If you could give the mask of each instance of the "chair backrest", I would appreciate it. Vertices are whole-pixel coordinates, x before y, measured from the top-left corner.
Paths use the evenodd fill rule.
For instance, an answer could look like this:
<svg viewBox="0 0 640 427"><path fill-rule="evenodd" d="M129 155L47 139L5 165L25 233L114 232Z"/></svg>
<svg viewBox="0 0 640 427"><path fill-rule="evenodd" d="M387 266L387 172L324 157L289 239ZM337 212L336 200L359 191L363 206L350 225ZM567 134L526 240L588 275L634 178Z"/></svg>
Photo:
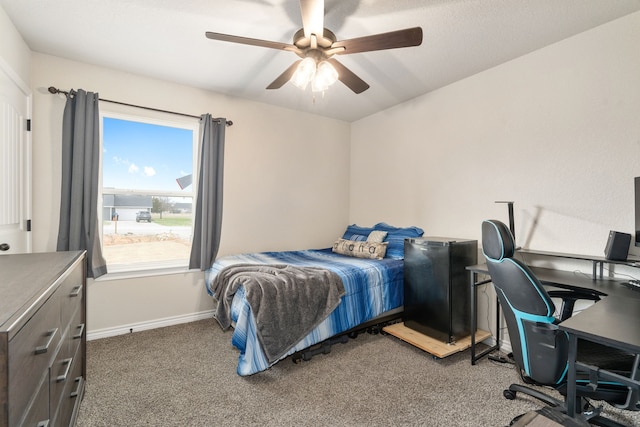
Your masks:
<svg viewBox="0 0 640 427"><path fill-rule="evenodd" d="M505 224L496 220L485 220L482 225L482 249L487 262L487 266L505 318L515 362L529 378L540 384L557 385L565 381L567 366L568 340L566 333L559 331L555 325L557 321L554 316L555 306L545 289L529 267L514 257L515 246L512 234Z"/></svg>

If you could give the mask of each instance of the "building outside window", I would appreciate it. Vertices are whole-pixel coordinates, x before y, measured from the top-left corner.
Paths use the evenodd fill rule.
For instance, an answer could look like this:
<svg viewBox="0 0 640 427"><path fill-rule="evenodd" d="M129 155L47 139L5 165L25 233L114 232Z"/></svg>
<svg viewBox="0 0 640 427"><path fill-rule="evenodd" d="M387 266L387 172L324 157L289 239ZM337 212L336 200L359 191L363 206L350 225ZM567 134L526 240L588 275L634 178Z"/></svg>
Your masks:
<svg viewBox="0 0 640 427"><path fill-rule="evenodd" d="M198 132L198 121L194 119L174 122L103 112L101 125L102 151L102 195L100 199L102 216L102 245L109 272L129 271L154 268L187 266L191 248L194 194L192 180L195 164L194 149Z"/></svg>

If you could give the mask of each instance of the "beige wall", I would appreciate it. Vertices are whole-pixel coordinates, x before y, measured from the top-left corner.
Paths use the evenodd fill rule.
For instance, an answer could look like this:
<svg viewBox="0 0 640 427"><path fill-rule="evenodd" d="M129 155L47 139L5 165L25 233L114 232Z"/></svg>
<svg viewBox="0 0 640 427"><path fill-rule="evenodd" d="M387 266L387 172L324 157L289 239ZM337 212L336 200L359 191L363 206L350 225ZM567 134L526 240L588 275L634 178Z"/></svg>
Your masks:
<svg viewBox="0 0 640 427"><path fill-rule="evenodd" d="M414 224L423 227L428 235L481 239L481 221L492 217L508 222L507 207L493 202L507 199L515 202L515 223L517 244L533 249L602 256L610 229L634 234L634 178L640 174L640 13L635 13L453 84L352 124L350 222L369 224L382 220L405 225ZM490 288L488 294L481 296L479 324L486 325L486 310L493 310L494 304ZM578 268L591 275L591 263L585 263L564 268ZM368 173L373 164L385 173L377 175ZM640 278L640 271L634 270L629 273Z"/></svg>
<svg viewBox="0 0 640 427"><path fill-rule="evenodd" d="M59 215L61 124L65 96L48 94L46 87L53 86L66 90L77 88L99 92L103 98L196 115L207 112L233 120L234 125L227 129L225 159L225 197L220 255L249 251L299 249L314 247L328 247L343 230L348 220L349 123L232 98L205 91L45 55L34 53L32 57L32 87L34 94L33 162L34 166L34 251L55 251ZM88 330L90 335L105 334L118 330L138 329L206 314L213 307L211 298L205 294L201 271L113 280L108 277L90 283L88 290ZM115 108L112 104L101 103L101 109Z"/></svg>
<svg viewBox="0 0 640 427"><path fill-rule="evenodd" d="M26 85L30 80L30 59L31 53L28 47L4 11L0 6L0 66L6 70L10 70L12 79L16 77Z"/></svg>
<svg viewBox="0 0 640 427"><path fill-rule="evenodd" d="M510 200L515 202L516 232L518 244L537 249L602 255L609 229L632 233L634 229L634 205L633 178L640 175L640 12L626 17L527 55L352 124L350 221L367 224L382 220L423 226L427 234L479 238L481 220L488 218L507 219L507 207L493 201ZM375 176L366 172L375 164L386 173Z"/></svg>

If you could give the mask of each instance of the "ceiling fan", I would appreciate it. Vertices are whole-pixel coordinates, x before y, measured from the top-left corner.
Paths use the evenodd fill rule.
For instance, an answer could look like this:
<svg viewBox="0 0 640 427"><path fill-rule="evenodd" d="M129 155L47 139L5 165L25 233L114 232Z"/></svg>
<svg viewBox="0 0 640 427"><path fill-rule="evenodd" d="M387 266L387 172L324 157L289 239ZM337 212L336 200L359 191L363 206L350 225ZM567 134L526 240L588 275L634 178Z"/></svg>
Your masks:
<svg viewBox="0 0 640 427"><path fill-rule="evenodd" d="M339 41L334 33L324 27L324 0L300 0L303 27L293 35L293 44L283 43L212 32L206 32L206 37L210 39L263 47L294 52L300 59L296 61L270 84L266 89L278 89L288 81L303 89L311 82L313 91L322 91L338 79L354 92L358 94L368 89L369 85L350 70L334 58L334 56L381 50L418 46L422 43L423 36L421 27L410 28L384 33Z"/></svg>

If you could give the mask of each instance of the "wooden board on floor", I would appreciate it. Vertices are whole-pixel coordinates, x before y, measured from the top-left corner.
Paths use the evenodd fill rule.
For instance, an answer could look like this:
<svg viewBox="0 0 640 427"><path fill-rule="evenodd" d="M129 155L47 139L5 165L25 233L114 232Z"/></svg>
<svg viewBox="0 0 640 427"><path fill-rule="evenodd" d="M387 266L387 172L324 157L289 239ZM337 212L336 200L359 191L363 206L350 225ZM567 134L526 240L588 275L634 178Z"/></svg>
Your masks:
<svg viewBox="0 0 640 427"><path fill-rule="evenodd" d="M383 327L383 331L419 348L439 358L443 358L471 347L471 337L467 336L455 342L450 344L437 340L405 326L402 322ZM479 343L492 336L489 332L481 330L477 330L475 336L476 343Z"/></svg>

